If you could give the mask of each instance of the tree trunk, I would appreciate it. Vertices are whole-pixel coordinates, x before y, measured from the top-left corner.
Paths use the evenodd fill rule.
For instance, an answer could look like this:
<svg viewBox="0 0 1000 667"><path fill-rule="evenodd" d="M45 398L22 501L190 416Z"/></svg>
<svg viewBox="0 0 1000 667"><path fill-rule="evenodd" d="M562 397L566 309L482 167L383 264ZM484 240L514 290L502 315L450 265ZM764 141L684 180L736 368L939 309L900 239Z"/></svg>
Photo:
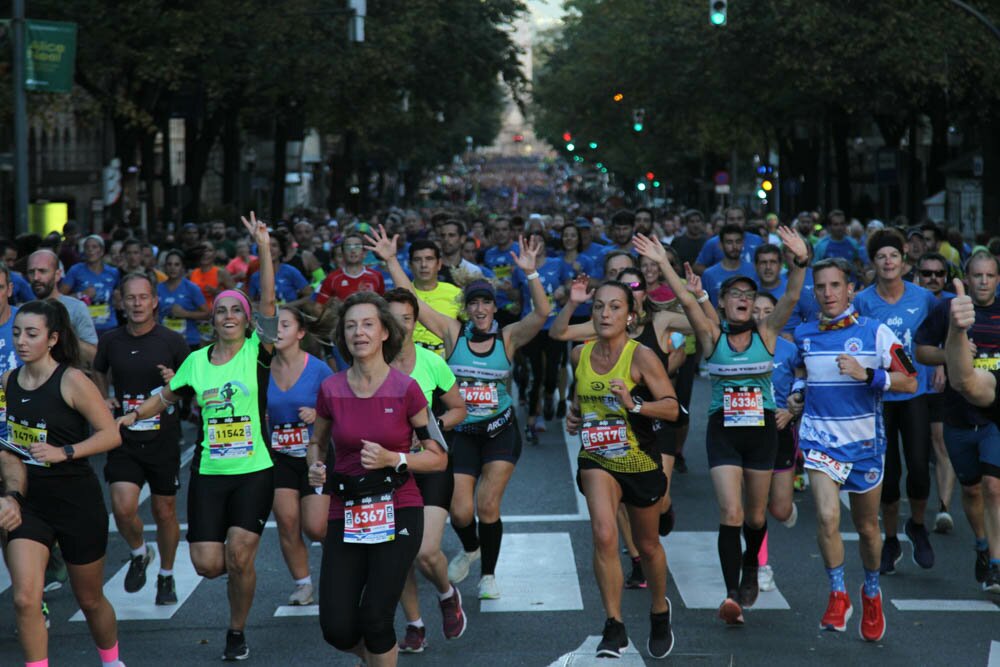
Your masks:
<svg viewBox="0 0 1000 667"><path fill-rule="evenodd" d="M277 220L283 217L285 197L285 184L287 172L287 157L288 127L286 119L280 114L276 119L274 141L274 163L272 185L271 209L270 214L273 220Z"/></svg>
<svg viewBox="0 0 1000 667"><path fill-rule="evenodd" d="M188 120L186 136L185 183L190 196L184 208L185 219L194 220L200 219L200 193L210 154L221 129L227 109L217 109L202 121L199 128L197 121Z"/></svg>
<svg viewBox="0 0 1000 667"><path fill-rule="evenodd" d="M837 183L837 192L831 208L839 208L850 212L852 207L852 195L849 150L849 141L850 117L843 108L835 107L833 111L832 135Z"/></svg>
<svg viewBox="0 0 1000 667"><path fill-rule="evenodd" d="M933 195L945 188L945 176L940 170L949 158L948 139L948 129L949 125L944 97L939 95L934 98L930 113L930 118L932 130L932 138L929 162L926 176L927 194Z"/></svg>

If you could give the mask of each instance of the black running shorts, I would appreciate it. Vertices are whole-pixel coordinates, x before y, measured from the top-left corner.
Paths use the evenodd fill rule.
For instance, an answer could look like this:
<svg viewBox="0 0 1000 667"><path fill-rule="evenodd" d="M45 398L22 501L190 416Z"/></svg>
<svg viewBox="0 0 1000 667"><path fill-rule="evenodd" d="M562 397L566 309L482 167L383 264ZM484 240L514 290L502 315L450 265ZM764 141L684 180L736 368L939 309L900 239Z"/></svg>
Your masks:
<svg viewBox="0 0 1000 667"><path fill-rule="evenodd" d="M187 513L189 526L187 536L188 542L225 542L229 528L235 526L261 535L272 508L274 488L274 476L273 467L252 473L233 475L203 475L192 471L188 493Z"/></svg>
<svg viewBox="0 0 1000 667"><path fill-rule="evenodd" d="M109 484L120 482L129 482L141 487L148 482L152 494L164 496L175 496L179 487L180 450L176 441L172 443L156 440L146 443L131 443L126 440L122 446L108 451L105 465L103 470L105 481Z"/></svg>
<svg viewBox="0 0 1000 667"><path fill-rule="evenodd" d="M512 419L508 426L499 434L492 438L485 435L475 435L454 431L451 441L454 474L465 474L478 477L484 465L493 461L506 461L516 464L521 454L522 444L520 432L516 420Z"/></svg>
<svg viewBox="0 0 1000 667"><path fill-rule="evenodd" d="M778 437L773 410L764 410L765 425L761 427L732 427L726 428L723 424L723 410L718 410L709 415L706 437L707 455L710 468L725 465L732 465L753 470L770 471L774 469L778 446Z"/></svg>
<svg viewBox="0 0 1000 667"><path fill-rule="evenodd" d="M315 490L308 482L308 467L305 457L294 457L274 452L271 457L274 464L274 488L291 489L298 490L300 498L315 494Z"/></svg>
<svg viewBox="0 0 1000 667"><path fill-rule="evenodd" d="M661 469L638 473L621 473L609 471L590 459L578 458L577 486L582 494L583 490L581 470L599 470L609 475L617 481L622 491L622 502L627 505L639 508L643 508L651 506L658 502L667 491L667 481Z"/></svg>

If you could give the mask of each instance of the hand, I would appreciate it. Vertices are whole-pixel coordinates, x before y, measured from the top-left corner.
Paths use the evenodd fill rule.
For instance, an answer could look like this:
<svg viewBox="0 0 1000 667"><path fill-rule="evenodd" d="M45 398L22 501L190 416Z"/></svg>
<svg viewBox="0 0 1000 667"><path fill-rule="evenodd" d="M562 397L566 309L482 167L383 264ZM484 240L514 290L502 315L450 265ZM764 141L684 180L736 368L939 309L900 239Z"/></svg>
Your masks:
<svg viewBox="0 0 1000 667"><path fill-rule="evenodd" d="M241 216L241 220L247 231L257 244L260 252L270 249L270 238L267 226L263 221L258 221L253 210L250 213L250 220Z"/></svg>
<svg viewBox="0 0 1000 667"><path fill-rule="evenodd" d="M171 305L170 311L170 315L174 317L182 317L185 310L180 304L175 304Z"/></svg>
<svg viewBox="0 0 1000 667"><path fill-rule="evenodd" d="M165 384L170 382L176 373L173 369L169 368L162 364L158 364L157 367L159 369L160 373L162 379Z"/></svg>
<svg viewBox="0 0 1000 667"><path fill-rule="evenodd" d="M776 231L781 240L785 248L791 251L793 255L800 263L808 260L808 250L806 246L806 241L796 232L789 227L779 226Z"/></svg>
<svg viewBox="0 0 1000 667"><path fill-rule="evenodd" d="M957 329L966 330L974 324L975 320L975 314L974 305L971 298L966 293L964 283L958 279L954 279L953 283L956 296L951 301L950 307L951 315L951 325Z"/></svg>
<svg viewBox="0 0 1000 667"><path fill-rule="evenodd" d="M308 481L310 486L317 487L325 486L326 480L326 465L320 462L315 462L308 468Z"/></svg>
<svg viewBox="0 0 1000 667"><path fill-rule="evenodd" d="M134 410L116 419L116 425L120 427L128 428L134 425L138 419L137 414Z"/></svg>
<svg viewBox="0 0 1000 667"><path fill-rule="evenodd" d="M789 410L779 408L775 410L775 419L777 430L783 430L790 424L794 417Z"/></svg>
<svg viewBox="0 0 1000 667"><path fill-rule="evenodd" d="M594 291L589 289L589 277L585 274L580 273L572 282L569 297L569 302L575 305L583 304L588 301L593 297Z"/></svg>
<svg viewBox="0 0 1000 667"><path fill-rule="evenodd" d="M37 461L41 463L60 463L67 460L66 454L61 446L56 446L45 443L36 442L31 444L29 450L32 457Z"/></svg>
<svg viewBox="0 0 1000 667"><path fill-rule="evenodd" d="M536 236L529 237L529 245L526 246L523 236L519 236L519 248L520 254L516 255L512 250L510 254L514 262L525 274L529 274L535 271L537 267L537 259L542 251L542 244L540 238Z"/></svg>
<svg viewBox="0 0 1000 667"><path fill-rule="evenodd" d="M945 366L935 366L932 381L932 389L934 393L941 393L944 389L947 383L947 379L946 375Z"/></svg>
<svg viewBox="0 0 1000 667"><path fill-rule="evenodd" d="M571 406L567 413L565 420L566 431L571 435L576 435L579 431L580 426L582 423L582 417L579 411L579 406Z"/></svg>
<svg viewBox="0 0 1000 667"><path fill-rule="evenodd" d="M316 418L316 412L314 408L304 407L299 407L298 412L299 418L305 423L310 425L314 423Z"/></svg>
<svg viewBox="0 0 1000 667"><path fill-rule="evenodd" d="M364 239L366 244L366 249L375 252L383 261L387 261L391 258L396 256L398 235L395 235L390 238L382 225L379 225L377 229L372 228L370 234L365 235Z"/></svg>
<svg viewBox="0 0 1000 667"><path fill-rule="evenodd" d="M865 382L867 378L867 374L866 369L862 367L854 357L847 354L840 354L837 358L838 368L841 375L846 375L857 381Z"/></svg>
<svg viewBox="0 0 1000 667"><path fill-rule="evenodd" d="M793 417L797 417L802 414L804 407L804 396L799 392L794 392L789 395L787 402L788 408Z"/></svg>
<svg viewBox="0 0 1000 667"><path fill-rule="evenodd" d="M114 397L109 397L105 399L105 403L110 411L114 412L114 411L121 408L120 402Z"/></svg>
<svg viewBox="0 0 1000 667"><path fill-rule="evenodd" d="M623 380L619 379L612 379L609 384L609 389L618 399L619 403L628 410L631 410L635 404Z"/></svg>
<svg viewBox="0 0 1000 667"><path fill-rule="evenodd" d="M668 375L675 373L683 365L686 360L687 355L684 347L671 349L668 353Z"/></svg>
<svg viewBox="0 0 1000 667"><path fill-rule="evenodd" d="M564 286L559 286L554 290L552 296L554 302L560 305L565 304L567 296L566 290Z"/></svg>
<svg viewBox="0 0 1000 667"><path fill-rule="evenodd" d="M85 288L82 292L83 294L93 301L96 297L96 290L93 286Z"/></svg>
<svg viewBox="0 0 1000 667"><path fill-rule="evenodd" d="M10 497L5 496L0 498L0 530L8 531L12 531L19 527L22 521L20 504L14 499Z"/></svg>
<svg viewBox="0 0 1000 667"><path fill-rule="evenodd" d="M650 238L640 233L636 233L632 239L633 245L638 253L659 263L665 263L669 266L667 254L658 238Z"/></svg>
<svg viewBox="0 0 1000 667"><path fill-rule="evenodd" d="M701 277L693 271L689 263L685 262L684 264L686 285L685 288L693 295L697 298L704 292Z"/></svg>
<svg viewBox="0 0 1000 667"><path fill-rule="evenodd" d="M367 470L374 470L389 467L394 467L396 463L394 453L387 450L377 443L362 439L361 462L363 467Z"/></svg>

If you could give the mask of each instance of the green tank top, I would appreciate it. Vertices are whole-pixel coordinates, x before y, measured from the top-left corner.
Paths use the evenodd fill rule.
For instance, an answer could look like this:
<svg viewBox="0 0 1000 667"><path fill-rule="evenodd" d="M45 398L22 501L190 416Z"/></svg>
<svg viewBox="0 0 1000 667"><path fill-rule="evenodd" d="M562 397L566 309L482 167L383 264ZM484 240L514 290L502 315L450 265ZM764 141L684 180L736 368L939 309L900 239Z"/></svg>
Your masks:
<svg viewBox="0 0 1000 667"><path fill-rule="evenodd" d="M709 415L724 408L725 394L735 392L760 391L763 401L763 410L775 410L772 381L773 353L768 351L758 332L755 328L751 335L751 343L744 352L734 352L728 338L728 333L724 331L717 341L713 352L707 361L708 370L712 383L712 394Z"/></svg>

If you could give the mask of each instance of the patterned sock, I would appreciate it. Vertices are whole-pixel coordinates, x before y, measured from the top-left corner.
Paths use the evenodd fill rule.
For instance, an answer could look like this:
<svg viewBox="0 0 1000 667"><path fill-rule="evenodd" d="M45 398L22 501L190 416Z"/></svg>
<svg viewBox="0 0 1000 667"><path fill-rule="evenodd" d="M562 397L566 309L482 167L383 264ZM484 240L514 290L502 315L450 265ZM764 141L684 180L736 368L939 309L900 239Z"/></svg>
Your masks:
<svg viewBox="0 0 1000 667"><path fill-rule="evenodd" d="M871 570L865 568L864 595L870 598L877 596L879 593L879 569Z"/></svg>
<svg viewBox="0 0 1000 667"><path fill-rule="evenodd" d="M826 569L830 582L831 592L846 592L845 579L845 574L844 565L842 564L839 566Z"/></svg>

